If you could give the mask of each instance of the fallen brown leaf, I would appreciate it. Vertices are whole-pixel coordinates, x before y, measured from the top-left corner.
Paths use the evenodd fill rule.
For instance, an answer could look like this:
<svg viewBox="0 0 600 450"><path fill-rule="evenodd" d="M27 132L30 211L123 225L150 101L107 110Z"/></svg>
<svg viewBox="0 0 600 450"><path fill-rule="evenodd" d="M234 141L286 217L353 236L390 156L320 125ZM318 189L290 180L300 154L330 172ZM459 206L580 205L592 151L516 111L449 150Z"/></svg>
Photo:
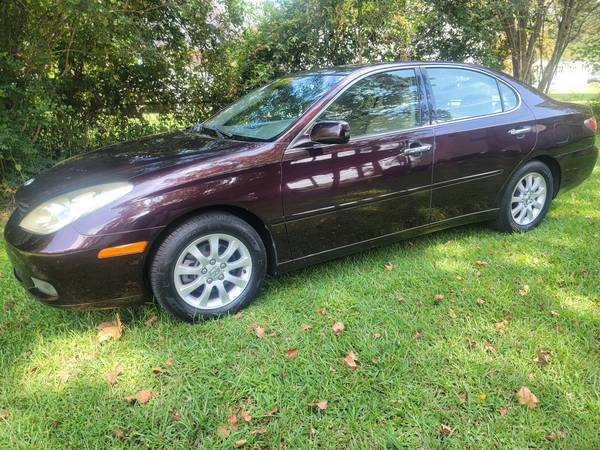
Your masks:
<svg viewBox="0 0 600 450"><path fill-rule="evenodd" d="M114 436L120 439L122 439L126 437L128 433L126 430L120 427L113 427L112 432Z"/></svg>
<svg viewBox="0 0 600 450"><path fill-rule="evenodd" d="M252 420L252 417L249 412L244 410L244 411L241 412L241 415L244 421L249 422Z"/></svg>
<svg viewBox="0 0 600 450"><path fill-rule="evenodd" d="M490 352L495 352L497 351L497 347L494 345L486 341L484 341L483 344L486 350Z"/></svg>
<svg viewBox="0 0 600 450"><path fill-rule="evenodd" d="M178 421L181 419L181 415L180 412L174 409L170 411L170 416L173 421Z"/></svg>
<svg viewBox="0 0 600 450"><path fill-rule="evenodd" d="M558 317L559 315L559 313L558 312L554 310L550 310L549 314L553 317Z"/></svg>
<svg viewBox="0 0 600 450"><path fill-rule="evenodd" d="M510 311L506 311L504 314L504 317L508 320L512 319L513 315L514 314Z"/></svg>
<svg viewBox="0 0 600 450"><path fill-rule="evenodd" d="M254 329L256 336L261 338L265 336L265 332L264 328L258 325Z"/></svg>
<svg viewBox="0 0 600 450"><path fill-rule="evenodd" d="M240 448L246 445L247 444L247 440L245 439L241 439L236 441L235 440L234 447L236 448Z"/></svg>
<svg viewBox="0 0 600 450"><path fill-rule="evenodd" d="M501 330L505 328L508 324L509 323L505 320L502 321L495 324L496 331L497 330Z"/></svg>
<svg viewBox="0 0 600 450"><path fill-rule="evenodd" d="M528 406L531 410L532 409L536 408L538 404L538 399L526 386L522 386L516 394L516 397L519 404Z"/></svg>
<svg viewBox="0 0 600 450"><path fill-rule="evenodd" d="M173 366L174 362L174 359L171 357L167 357L165 361L165 365L169 366Z"/></svg>
<svg viewBox="0 0 600 450"><path fill-rule="evenodd" d="M476 260L476 265L480 267L483 267L488 265L488 262L484 260L478 260L477 262Z"/></svg>
<svg viewBox="0 0 600 450"><path fill-rule="evenodd" d="M116 363L106 374L106 378L109 384L113 385L114 383L115 385L118 376L122 371L122 366L120 363Z"/></svg>
<svg viewBox="0 0 600 450"><path fill-rule="evenodd" d="M372 335L373 337L377 339L381 338L382 334L381 336L381 333L377 332L374 332Z"/></svg>
<svg viewBox="0 0 600 450"><path fill-rule="evenodd" d="M228 423L234 425L238 423L238 419L237 416L233 415L227 419L227 421Z"/></svg>
<svg viewBox="0 0 600 450"><path fill-rule="evenodd" d="M316 312L323 315L324 314L326 313L326 308L324 307L317 307L316 309L315 307L315 312Z"/></svg>
<svg viewBox="0 0 600 450"><path fill-rule="evenodd" d="M317 402L312 402L306 403L307 406L312 407L316 407L321 410L326 410L328 407L328 402L325 400Z"/></svg>
<svg viewBox="0 0 600 450"><path fill-rule="evenodd" d="M230 435L232 431L236 431L239 427L236 425L228 425L230 426L224 425L222 425L217 427L217 434L222 437L224 438L229 436Z"/></svg>
<svg viewBox="0 0 600 450"><path fill-rule="evenodd" d="M332 326L332 328L335 334L339 336L345 329L345 325L341 322L337 321L339 322L335 322Z"/></svg>
<svg viewBox="0 0 600 450"><path fill-rule="evenodd" d="M356 360L356 356L352 350L350 350L345 358L341 358L342 362L346 364L349 367L354 370L357 368Z"/></svg>
<svg viewBox="0 0 600 450"><path fill-rule="evenodd" d="M476 301L476 302L478 305L482 305L485 304L485 300L482 298L478 298Z"/></svg>
<svg viewBox="0 0 600 450"><path fill-rule="evenodd" d="M401 303L403 303L405 301L405 297L402 295L398 295L397 297L397 301Z"/></svg>
<svg viewBox="0 0 600 450"><path fill-rule="evenodd" d="M504 407L499 407L497 410L500 415L502 416L506 416L508 414L509 410L508 408Z"/></svg>
<svg viewBox="0 0 600 450"><path fill-rule="evenodd" d="M391 262L389 261L385 263L385 268L389 271L393 270L394 266L395 265Z"/></svg>
<svg viewBox="0 0 600 450"><path fill-rule="evenodd" d="M151 371L154 376L158 376L164 373L165 371L166 370L160 367L153 367L151 370Z"/></svg>
<svg viewBox="0 0 600 450"><path fill-rule="evenodd" d="M123 327L120 318L119 314L117 313L116 320L112 322L106 322L102 323L97 326L98 332L97 340L101 343L111 339L114 340L118 340L122 335Z"/></svg>
<svg viewBox="0 0 600 450"><path fill-rule="evenodd" d="M274 406L270 411L270 412L265 415L267 416L271 416L279 412L279 408L276 406Z"/></svg>
<svg viewBox="0 0 600 450"><path fill-rule="evenodd" d="M473 348L476 346L477 342L475 340L468 338L466 340L468 347L472 349Z"/></svg>
<svg viewBox="0 0 600 450"><path fill-rule="evenodd" d="M251 435L262 434L266 433L269 430L265 427L260 427L250 431L250 433Z"/></svg>
<svg viewBox="0 0 600 450"><path fill-rule="evenodd" d="M0 420L7 420L10 415L9 411L5 410L0 410Z"/></svg>
<svg viewBox="0 0 600 450"><path fill-rule="evenodd" d="M415 333L415 338L419 339L423 337L424 335L424 334L421 330L417 330Z"/></svg>
<svg viewBox="0 0 600 450"><path fill-rule="evenodd" d="M312 327L312 325L308 324L302 324L302 329L305 331L307 331L311 329Z"/></svg>
<svg viewBox="0 0 600 450"><path fill-rule="evenodd" d="M296 349L288 349L286 352L286 354L287 358L291 359L295 357L297 353L298 350Z"/></svg>
<svg viewBox="0 0 600 450"><path fill-rule="evenodd" d="M550 432L545 436L546 440L551 441L555 441L556 439L560 439L560 440L564 439L565 434L562 430L557 433L553 431L551 432Z"/></svg>
<svg viewBox="0 0 600 450"><path fill-rule="evenodd" d="M481 393L480 392L479 397L481 400L485 400L487 398L487 394L485 393Z"/></svg>
<svg viewBox="0 0 600 450"><path fill-rule="evenodd" d="M550 355L551 355L550 351L547 350L543 348L540 348L537 352L537 354L535 358L534 357L534 362L538 364L539 366L544 367L549 364L550 360Z"/></svg>
<svg viewBox="0 0 600 450"><path fill-rule="evenodd" d="M443 301L445 297L443 294L436 294L434 297L434 301L439 302Z"/></svg>
<svg viewBox="0 0 600 450"><path fill-rule="evenodd" d="M126 397L123 399L129 402L137 402L143 405L147 403L154 397L158 395L158 393L151 389L146 389L148 390L143 390L136 393L135 395Z"/></svg>
<svg viewBox="0 0 600 450"><path fill-rule="evenodd" d="M156 315L154 315L152 316L144 322L145 326L148 327L152 326L158 319L158 316Z"/></svg>
<svg viewBox="0 0 600 450"><path fill-rule="evenodd" d="M475 274L475 276L479 278L480 277L482 276L482 272L480 271L476 271Z"/></svg>
<svg viewBox="0 0 600 450"><path fill-rule="evenodd" d="M450 436L455 430L455 429L450 427L450 426L443 424L442 424L439 431L440 434L446 436Z"/></svg>
<svg viewBox="0 0 600 450"><path fill-rule="evenodd" d="M519 295L524 297L525 296L528 294L530 289L528 285L524 285L523 287L519 289Z"/></svg>
<svg viewBox="0 0 600 450"><path fill-rule="evenodd" d="M457 314L454 309L449 309L448 314L452 319L457 319Z"/></svg>

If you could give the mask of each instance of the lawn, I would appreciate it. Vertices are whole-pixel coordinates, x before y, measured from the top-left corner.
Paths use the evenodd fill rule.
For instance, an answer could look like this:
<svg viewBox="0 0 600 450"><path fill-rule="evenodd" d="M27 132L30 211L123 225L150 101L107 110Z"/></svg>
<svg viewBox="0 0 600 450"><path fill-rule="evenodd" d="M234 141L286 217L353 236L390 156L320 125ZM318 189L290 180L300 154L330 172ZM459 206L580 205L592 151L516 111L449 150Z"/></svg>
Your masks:
<svg viewBox="0 0 600 450"><path fill-rule="evenodd" d="M116 311L68 311L49 308L28 297L15 281L0 241L0 448L232 448L236 446L270 448L597 448L600 444L600 176L600 164L591 178L575 190L559 195L542 226L527 234L500 234L483 225L463 227L407 241L269 280L261 296L241 314L196 325L178 323L152 305L120 310L123 333L119 339L99 343L97 325L116 319ZM539 399L535 409L519 404L515 394L524 385ZM145 405L123 399L150 388L154 395ZM108 382L106 374L118 364L122 368L113 385ZM357 356L355 370L342 360L351 350ZM333 323L343 322L344 331L334 332ZM306 404L326 401L325 409Z"/></svg>

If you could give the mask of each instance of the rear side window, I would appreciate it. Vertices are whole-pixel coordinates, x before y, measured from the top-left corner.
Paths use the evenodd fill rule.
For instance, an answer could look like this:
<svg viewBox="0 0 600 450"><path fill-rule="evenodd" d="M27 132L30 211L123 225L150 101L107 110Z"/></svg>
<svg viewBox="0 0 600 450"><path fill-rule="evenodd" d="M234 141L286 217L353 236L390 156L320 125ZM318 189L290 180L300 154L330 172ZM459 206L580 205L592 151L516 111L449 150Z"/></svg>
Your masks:
<svg viewBox="0 0 600 450"><path fill-rule="evenodd" d="M509 111L514 109L517 107L518 101L517 95L515 93L512 89L502 82L499 81L498 83L500 90L503 108L504 111Z"/></svg>
<svg viewBox="0 0 600 450"><path fill-rule="evenodd" d="M476 71L454 68L428 68L427 72L433 93L437 122L445 122L460 119L482 116L502 112L503 107L498 85L495 78ZM507 98L508 103L512 100Z"/></svg>
<svg viewBox="0 0 600 450"><path fill-rule="evenodd" d="M415 72L411 68L379 73L367 77L355 83L344 92L319 116L318 120L343 120L349 123L351 136L358 137L390 132L417 127L423 124L421 113L419 89Z"/></svg>

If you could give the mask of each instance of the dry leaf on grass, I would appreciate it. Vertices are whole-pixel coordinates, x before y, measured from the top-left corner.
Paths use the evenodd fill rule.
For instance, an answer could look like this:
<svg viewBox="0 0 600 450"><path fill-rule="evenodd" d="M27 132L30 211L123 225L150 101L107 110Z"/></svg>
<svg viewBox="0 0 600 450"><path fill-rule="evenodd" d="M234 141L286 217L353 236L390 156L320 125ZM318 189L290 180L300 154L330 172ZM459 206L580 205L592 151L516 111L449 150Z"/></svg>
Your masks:
<svg viewBox="0 0 600 450"><path fill-rule="evenodd" d="M549 312L552 317L558 317L559 315L559 313L558 312L554 310L550 310L550 312Z"/></svg>
<svg viewBox="0 0 600 450"><path fill-rule="evenodd" d="M286 354L287 358L291 359L295 357L297 353L298 350L296 349L288 349L286 352Z"/></svg>
<svg viewBox="0 0 600 450"><path fill-rule="evenodd" d="M233 431L237 431L239 426L235 425L222 425L217 427L217 434L222 437L224 438L228 437L231 433Z"/></svg>
<svg viewBox="0 0 600 450"><path fill-rule="evenodd" d="M478 305L482 305L485 304L485 300L482 298L478 298L476 301L476 302Z"/></svg>
<svg viewBox="0 0 600 450"><path fill-rule="evenodd" d="M516 397L519 404L525 405L531 409L537 408L538 404L538 399L526 386L522 386L516 394Z"/></svg>
<svg viewBox="0 0 600 450"><path fill-rule="evenodd" d="M424 334L421 330L417 330L415 333L415 338L417 339L421 339L424 335Z"/></svg>
<svg viewBox="0 0 600 450"><path fill-rule="evenodd" d="M178 421L181 419L181 415L180 412L174 409L170 412L170 416L173 421Z"/></svg>
<svg viewBox="0 0 600 450"><path fill-rule="evenodd" d="M272 416L277 413L279 412L279 408L277 406L273 406L271 410L265 415L268 416Z"/></svg>
<svg viewBox="0 0 600 450"><path fill-rule="evenodd" d="M382 334L378 332L375 332L372 334L373 338L377 339L381 338Z"/></svg>
<svg viewBox="0 0 600 450"><path fill-rule="evenodd" d="M152 316L144 322L145 326L148 327L152 326L158 319L158 316L156 315L154 315Z"/></svg>
<svg viewBox="0 0 600 450"><path fill-rule="evenodd" d="M326 410L328 407L328 401L324 400L317 402L310 402L305 404L310 407L315 407L321 410Z"/></svg>
<svg viewBox="0 0 600 450"><path fill-rule="evenodd" d="M479 395L479 399L484 400L487 398L487 394L485 393L480 393Z"/></svg>
<svg viewBox="0 0 600 450"><path fill-rule="evenodd" d="M154 376L158 376L164 373L166 370L160 367L153 367L151 370L151 371Z"/></svg>
<svg viewBox="0 0 600 450"><path fill-rule="evenodd" d="M265 332L264 328L258 325L259 326L256 326L254 330L256 335L256 336L261 338L265 336Z"/></svg>
<svg viewBox="0 0 600 450"><path fill-rule="evenodd" d="M165 361L165 365L170 366L172 366L174 363L174 359L171 357L167 357Z"/></svg>
<svg viewBox="0 0 600 450"><path fill-rule="evenodd" d="M148 390L143 390L136 393L135 395L126 397L123 399L129 402L137 402L143 405L147 403L154 397L158 395L158 393L151 389L146 389Z"/></svg>
<svg viewBox="0 0 600 450"><path fill-rule="evenodd" d="M484 260L478 260L477 262L476 260L476 265L480 267L483 267L488 265L488 262Z"/></svg>
<svg viewBox="0 0 600 450"><path fill-rule="evenodd" d="M391 262L389 260L386 264L385 262L385 268L389 271L393 270L394 266L395 265Z"/></svg>
<svg viewBox="0 0 600 450"><path fill-rule="evenodd" d="M448 314L452 319L457 319L457 314L454 309L449 309Z"/></svg>
<svg viewBox="0 0 600 450"><path fill-rule="evenodd" d="M106 378L109 384L113 385L114 383L115 385L118 376L122 371L122 366L120 363L116 363L106 374Z"/></svg>
<svg viewBox="0 0 600 450"><path fill-rule="evenodd" d="M476 346L477 342L478 341L468 338L466 340L468 347L472 349L473 348Z"/></svg>
<svg viewBox="0 0 600 450"><path fill-rule="evenodd" d="M335 322L332 326L332 328L335 334L339 336L345 329L345 325L341 322L337 321L339 322Z"/></svg>
<svg viewBox="0 0 600 450"><path fill-rule="evenodd" d="M440 302L444 300L445 296L442 294L436 294L434 297L434 301L436 302Z"/></svg>
<svg viewBox="0 0 600 450"><path fill-rule="evenodd" d="M247 441L246 439L242 439L235 441L234 446L236 448L240 448L246 445Z"/></svg>
<svg viewBox="0 0 600 450"><path fill-rule="evenodd" d="M241 415L244 421L249 422L252 420L252 417L248 411L243 411L242 410Z"/></svg>
<svg viewBox="0 0 600 450"><path fill-rule="evenodd" d="M564 439L565 435L566 434L562 431L560 431L557 433L553 431L551 432L550 432L545 436L546 440L550 441L554 441L557 439L561 440Z"/></svg>
<svg viewBox="0 0 600 450"><path fill-rule="evenodd" d="M0 410L0 420L7 420L10 415L9 411L5 410Z"/></svg>
<svg viewBox="0 0 600 450"><path fill-rule="evenodd" d="M252 435L263 434L267 432L269 430L265 427L260 427L250 431L251 436Z"/></svg>
<svg viewBox="0 0 600 450"><path fill-rule="evenodd" d="M324 307L317 307L316 309L315 307L315 312L316 312L323 315L324 314L326 313L326 308Z"/></svg>
<svg viewBox="0 0 600 450"><path fill-rule="evenodd" d="M440 434L446 436L450 436L455 430L455 429L450 427L450 426L443 424L442 424L439 431Z"/></svg>
<svg viewBox="0 0 600 450"><path fill-rule="evenodd" d="M352 350L350 350L345 358L341 358L342 362L346 364L349 367L354 370L357 368L356 360L356 356Z"/></svg>
<svg viewBox="0 0 600 450"><path fill-rule="evenodd" d="M120 318L119 314L117 314L116 320L112 322L106 322L102 323L97 326L98 332L97 340L101 343L110 339L117 340L122 336L123 327Z"/></svg>
<svg viewBox="0 0 600 450"><path fill-rule="evenodd" d="M302 329L303 331L307 331L311 329L312 327L312 325L308 324L302 324Z"/></svg>
<svg viewBox="0 0 600 450"><path fill-rule="evenodd" d="M483 344L485 348L488 352L492 352L492 353L497 351L497 347L494 345L486 341L484 341Z"/></svg>
<svg viewBox="0 0 600 450"><path fill-rule="evenodd" d="M503 416L507 415L509 411L509 409L505 407L499 407L497 410L500 415Z"/></svg>
<svg viewBox="0 0 600 450"><path fill-rule="evenodd" d="M519 289L519 295L524 297L525 296L528 294L530 289L528 285L524 285L523 287Z"/></svg>
<svg viewBox="0 0 600 450"><path fill-rule="evenodd" d="M550 351L547 350L543 348L540 348L537 353L536 357L534 358L534 362L538 364L539 366L544 367L549 364L550 360L550 355L551 355Z"/></svg>
<svg viewBox="0 0 600 450"><path fill-rule="evenodd" d="M238 419L237 416L233 415L227 419L227 421L228 423L234 425L238 423Z"/></svg>
<svg viewBox="0 0 600 450"><path fill-rule="evenodd" d="M505 320L502 321L495 324L496 331L497 330L501 330L505 328L508 324L509 323Z"/></svg>

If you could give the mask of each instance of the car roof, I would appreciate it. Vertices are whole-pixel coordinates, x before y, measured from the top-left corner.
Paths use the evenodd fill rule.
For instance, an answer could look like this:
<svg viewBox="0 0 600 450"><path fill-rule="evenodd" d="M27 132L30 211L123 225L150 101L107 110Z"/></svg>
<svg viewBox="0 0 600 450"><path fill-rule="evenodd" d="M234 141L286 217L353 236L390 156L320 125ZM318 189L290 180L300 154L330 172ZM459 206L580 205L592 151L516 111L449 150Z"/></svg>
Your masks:
<svg viewBox="0 0 600 450"><path fill-rule="evenodd" d="M481 65L464 63L449 61L398 61L396 62L389 62L362 64L344 65L323 68L304 71L291 74L295 76L328 75L346 76L358 73L368 72L372 70L410 66L410 67L426 65L450 65L460 67L467 67L484 69L489 71L490 69Z"/></svg>

